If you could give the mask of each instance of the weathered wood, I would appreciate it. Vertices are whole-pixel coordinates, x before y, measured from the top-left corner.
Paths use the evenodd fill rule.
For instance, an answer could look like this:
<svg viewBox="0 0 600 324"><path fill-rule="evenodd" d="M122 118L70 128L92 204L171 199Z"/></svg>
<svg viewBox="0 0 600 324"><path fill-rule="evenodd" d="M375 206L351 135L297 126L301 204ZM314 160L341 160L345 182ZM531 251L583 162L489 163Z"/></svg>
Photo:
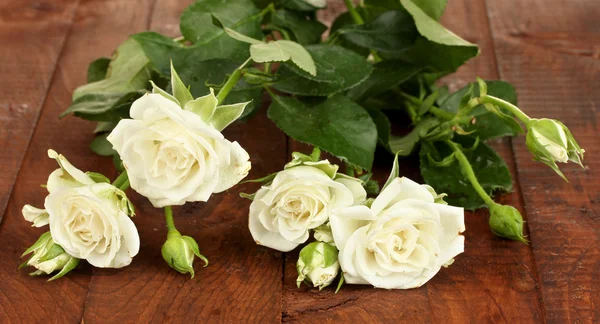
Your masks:
<svg viewBox="0 0 600 324"><path fill-rule="evenodd" d="M93 123L72 117L59 120L58 115L69 106L73 89L85 82L88 63L102 54L110 57L112 50L126 38L127 34L146 29L149 1L91 1L80 4L75 15L75 19L60 59L30 145L25 156L13 193L9 202L0 234L0 264L2 268L0 275L0 317L16 322L40 322L50 318L58 322L80 322L92 268L86 265L58 281L47 283L44 277L28 277L26 270L17 271L20 254L37 239L39 235L48 229L33 229L21 216L21 207L28 203L41 207L47 193L40 185L45 184L48 176L57 167L56 162L47 157L47 149L52 148L63 154L76 166L84 170L103 172L108 175L114 174L111 160L94 155L88 147L93 137Z"/></svg>
<svg viewBox="0 0 600 324"><path fill-rule="evenodd" d="M0 223L4 214L6 206L34 129L62 48L77 6L77 0L66 0L49 3L40 3L29 1L0 1L0 62L0 74L4 77L0 78L0 148L0 164L2 168L0 175Z"/></svg>
<svg viewBox="0 0 600 324"><path fill-rule="evenodd" d="M492 26L501 77L515 85L520 95L520 107L532 117L544 117L560 119L569 127L581 146L590 152L585 161L586 168L582 169L572 164L560 166L570 183L563 182L552 170L540 163L533 162L522 138L513 142L531 234L531 238L547 321L553 323L598 323L600 319L600 276L600 226L597 206L600 199L600 163L594 155L598 147L598 129L599 117L596 106L600 100L600 66L598 45L600 41L600 8L597 2L592 0L551 2L534 0L522 2L488 1L488 11Z"/></svg>
<svg viewBox="0 0 600 324"><path fill-rule="evenodd" d="M297 252L286 255L284 286L283 320L287 322L323 321L332 319L337 322L364 321L442 322L446 323L481 322L539 322L543 317L539 297L534 263L531 250L528 246L519 243L500 240L489 231L487 210L480 210L474 213L466 213L466 238L465 253L459 256L451 267L444 269L424 287L407 291L386 291L365 287L345 286L336 296L331 289L319 292L305 287L299 290L295 286ZM451 1L443 18L444 25L466 39L479 45L482 51L481 55L464 66L457 72L444 80L454 91L474 80L476 76L491 79L497 79L496 61L484 1ZM514 205L523 210L509 140L492 143L509 165L515 181L515 192L501 197L499 202ZM378 180L382 183L387 177L391 164L391 158L380 155L374 168ZM417 159L412 158L401 161L402 174L414 179L420 179ZM292 142L291 149L308 149Z"/></svg>
<svg viewBox="0 0 600 324"><path fill-rule="evenodd" d="M196 260L196 277L192 279L173 270L163 261L160 250L166 236L163 211L152 207L146 199L130 191L130 195L137 208L136 224L141 238L140 253L129 267L120 271L96 269L90 284L90 292L87 298L84 322L106 321L111 322L221 322L230 323L247 322L266 323L279 322L281 317L281 294L282 254L256 245L248 230L248 209L250 201L239 197L239 192L251 192L258 189L257 183L237 186L225 193L213 195L208 203L195 203L174 209L176 225L182 234L192 236L197 240L201 251L210 261L208 268L202 268L200 261ZM261 177L278 170L286 159L286 136L267 119L264 110L247 123L237 123L228 127L224 134L230 140L237 140L250 154L253 166L249 179ZM177 37L179 14L189 1L177 2L156 2L151 29Z"/></svg>

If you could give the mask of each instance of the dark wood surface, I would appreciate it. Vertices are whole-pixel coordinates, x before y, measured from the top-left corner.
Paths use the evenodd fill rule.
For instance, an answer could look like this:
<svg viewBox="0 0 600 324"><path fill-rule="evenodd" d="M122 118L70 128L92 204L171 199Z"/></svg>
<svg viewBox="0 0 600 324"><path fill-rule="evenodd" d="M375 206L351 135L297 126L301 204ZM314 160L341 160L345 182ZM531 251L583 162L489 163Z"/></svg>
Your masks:
<svg viewBox="0 0 600 324"><path fill-rule="evenodd" d="M83 266L62 279L49 283L16 270L20 255L42 232L23 220L20 211L24 204L43 205L44 193L40 188L56 164L45 156L48 147L63 153L77 166L115 176L111 161L94 155L88 150L93 124L70 116L60 121L56 116L69 105L73 88L84 83L87 64L97 56L107 56L129 34L149 29L177 36L179 14L192 0L176 1L136 0L108 0L16 1L0 0L0 188L0 323L58 322L63 323L195 322L258 323L289 322L343 323L347 322L536 323L600 323L600 219L597 206L600 200L600 163L597 159L600 90L600 6L596 0L558 1L450 0L442 23L461 36L481 46L482 54L445 80L455 89L473 80L475 76L509 81L517 88L520 106L530 115L562 119L586 150L586 170L570 164L562 168L571 183L562 182L551 170L531 160L522 137L492 143L508 163L515 181L515 192L501 197L500 201L517 206L524 215L531 242L530 246L498 239L488 231L486 210L466 214L466 251L424 287L406 291L389 291L360 286L345 286L340 293L295 287L295 253L284 254L255 245L247 229L248 201L238 197L239 192L256 190L256 184L241 185L226 193L214 196L209 203L194 203L175 209L177 224L198 241L202 252L211 259L209 268L197 267L197 277L191 280L167 267L159 253L165 236L162 212L153 208L142 196L129 192L138 212L135 222L141 235L141 250L131 266L116 270ZM247 123L237 123L226 129L225 136L241 143L253 159L251 178L280 170L292 151L307 149L282 134L262 113ZM416 159L402 160L403 174L419 179ZM384 178L391 160L383 155L376 166L379 180ZM325 18L342 9L341 1L330 0L330 11L321 13Z"/></svg>

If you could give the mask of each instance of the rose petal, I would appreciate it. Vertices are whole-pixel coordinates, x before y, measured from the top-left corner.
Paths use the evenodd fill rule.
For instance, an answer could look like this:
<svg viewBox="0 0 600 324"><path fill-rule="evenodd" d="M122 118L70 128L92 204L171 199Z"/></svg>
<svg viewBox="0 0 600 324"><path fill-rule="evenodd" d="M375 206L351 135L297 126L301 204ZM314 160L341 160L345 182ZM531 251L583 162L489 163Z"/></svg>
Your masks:
<svg viewBox="0 0 600 324"><path fill-rule="evenodd" d="M385 209L400 201L411 198L433 203L434 198L428 190L417 183L407 178L403 177L394 179L391 184L386 187L374 201L371 207L374 214L377 215Z"/></svg>
<svg viewBox="0 0 600 324"><path fill-rule="evenodd" d="M375 218L370 209L366 206L362 205L358 205L337 210L330 215L330 224L335 243L337 247L344 247L347 243L348 240L358 229L368 225L370 220L374 220Z"/></svg>

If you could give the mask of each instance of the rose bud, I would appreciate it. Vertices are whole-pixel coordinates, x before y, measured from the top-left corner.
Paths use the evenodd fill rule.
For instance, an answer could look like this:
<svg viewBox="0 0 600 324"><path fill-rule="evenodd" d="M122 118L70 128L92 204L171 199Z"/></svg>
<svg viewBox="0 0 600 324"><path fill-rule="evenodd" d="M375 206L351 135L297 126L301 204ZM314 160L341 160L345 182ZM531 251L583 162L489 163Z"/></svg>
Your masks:
<svg viewBox="0 0 600 324"><path fill-rule="evenodd" d="M490 213L489 226L494 234L500 237L525 243L527 242L523 235L523 220L519 211L512 206L496 204L490 207Z"/></svg>
<svg viewBox="0 0 600 324"><path fill-rule="evenodd" d="M314 237L317 241L327 243L331 245L335 246L331 229L330 223L328 222L322 225L321 225L314 230Z"/></svg>
<svg viewBox="0 0 600 324"><path fill-rule="evenodd" d="M318 287L320 290L330 285L338 275L340 267L338 260L338 251L334 246L321 242L312 242L306 246L301 250L297 264L297 269L298 273L297 284L299 288L303 281L309 285L314 287Z"/></svg>
<svg viewBox="0 0 600 324"><path fill-rule="evenodd" d="M164 259L169 265L170 267L183 274L190 273L192 278L194 277L193 261L195 256L199 257L205 264L205 268L208 264L208 260L199 252L199 247L196 241L191 237L187 236L183 236L176 230L170 230L166 241L162 247L162 255Z"/></svg>
<svg viewBox="0 0 600 324"><path fill-rule="evenodd" d="M578 164L583 167L582 161L585 150L580 147L567 127L559 121L548 119L533 119L527 125L528 131L526 141L527 146L530 152L534 155L534 159L542 162L549 166L558 174L566 180L566 179L555 162L566 163L570 161Z"/></svg>
<svg viewBox="0 0 600 324"><path fill-rule="evenodd" d="M50 232L46 232L40 236L38 240L29 248L23 253L22 257L31 253L33 253L32 257L20 266L19 269L29 265L37 269L37 270L29 274L33 276L46 274L48 275L56 271L60 271L47 281L51 281L60 278L75 268L79 264L79 260L66 253L62 247L54 242Z"/></svg>

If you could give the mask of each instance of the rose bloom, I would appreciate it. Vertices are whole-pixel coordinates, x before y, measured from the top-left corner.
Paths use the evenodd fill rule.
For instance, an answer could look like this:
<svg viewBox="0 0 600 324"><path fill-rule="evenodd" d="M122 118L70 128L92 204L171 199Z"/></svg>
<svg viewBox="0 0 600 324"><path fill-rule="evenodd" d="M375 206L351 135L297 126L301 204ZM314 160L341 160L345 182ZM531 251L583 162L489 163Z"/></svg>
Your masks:
<svg viewBox="0 0 600 324"><path fill-rule="evenodd" d="M337 209L354 205L363 202L366 197L366 193L359 180L346 177L340 177L335 180L319 168L304 165L289 168L279 172L270 185L264 186L258 190L250 207L249 222L249 229L255 241L259 244L284 252L292 250L300 244L306 242L309 237L309 230L318 227L327 221L331 212Z"/></svg>
<svg viewBox="0 0 600 324"><path fill-rule="evenodd" d="M427 188L403 177L394 179L392 183L382 191L369 207L363 205L353 206L335 211L329 219L335 243L340 252L339 260L346 282L352 284L370 284L378 288L397 289L406 289L418 287L424 284L436 274L442 266L451 264L455 256L464 251L464 237L460 234L465 230L463 209L434 202L435 197Z"/></svg>
<svg viewBox="0 0 600 324"><path fill-rule="evenodd" d="M128 173L131 186L135 191L148 198L155 207L162 207L170 205L182 205L186 202L207 201L211 195L231 188L247 175L251 167L248 153L236 142L230 142L216 129L194 112L183 109L176 103L158 94L146 94L133 103L130 110L131 119L122 119L107 138L119 154Z"/></svg>
<svg viewBox="0 0 600 324"><path fill-rule="evenodd" d="M49 176L47 187L49 194L45 200L45 210L37 209L27 205L23 208L24 218L34 222L34 226L49 224L51 236L55 243L59 245L70 255L79 259L84 259L94 266L106 268L119 268L130 264L134 256L138 253L140 244L138 232L130 217L134 212L123 191L108 183L97 183L86 174L73 166L62 156L51 150L49 156L57 160L61 168L56 170ZM31 210L37 210L36 216L32 221L31 216Z"/></svg>

